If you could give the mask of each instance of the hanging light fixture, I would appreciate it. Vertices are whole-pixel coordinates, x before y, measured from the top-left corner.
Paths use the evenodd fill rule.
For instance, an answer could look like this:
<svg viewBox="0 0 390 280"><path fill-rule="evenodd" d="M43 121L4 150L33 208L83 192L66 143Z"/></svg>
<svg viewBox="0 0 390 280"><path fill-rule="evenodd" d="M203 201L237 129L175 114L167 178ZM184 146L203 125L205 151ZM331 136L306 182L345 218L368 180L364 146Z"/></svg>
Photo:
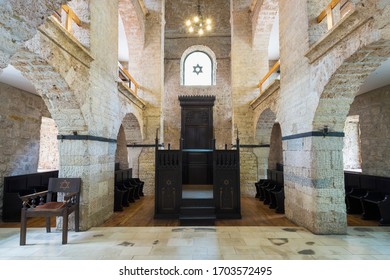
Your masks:
<svg viewBox="0 0 390 280"><path fill-rule="evenodd" d="M188 32L193 34L197 34L201 37L204 33L212 30L212 23L211 19L207 18L205 21L204 19L200 9L200 0L198 0L198 11L197 15L192 18L193 19L188 19L185 24L186 24L187 30Z"/></svg>

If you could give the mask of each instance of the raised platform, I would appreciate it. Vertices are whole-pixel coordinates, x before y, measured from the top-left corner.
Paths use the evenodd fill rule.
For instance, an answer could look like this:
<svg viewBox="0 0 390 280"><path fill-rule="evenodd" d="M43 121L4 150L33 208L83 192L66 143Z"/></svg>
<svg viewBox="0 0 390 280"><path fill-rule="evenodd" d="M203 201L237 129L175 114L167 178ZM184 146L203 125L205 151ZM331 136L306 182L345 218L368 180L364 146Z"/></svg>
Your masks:
<svg viewBox="0 0 390 280"><path fill-rule="evenodd" d="M182 198L179 217L180 225L187 226L197 226L214 225L216 220L215 209L215 205L213 194L213 185L182 185Z"/></svg>
<svg viewBox="0 0 390 280"><path fill-rule="evenodd" d="M182 199L213 199L213 185L182 185Z"/></svg>

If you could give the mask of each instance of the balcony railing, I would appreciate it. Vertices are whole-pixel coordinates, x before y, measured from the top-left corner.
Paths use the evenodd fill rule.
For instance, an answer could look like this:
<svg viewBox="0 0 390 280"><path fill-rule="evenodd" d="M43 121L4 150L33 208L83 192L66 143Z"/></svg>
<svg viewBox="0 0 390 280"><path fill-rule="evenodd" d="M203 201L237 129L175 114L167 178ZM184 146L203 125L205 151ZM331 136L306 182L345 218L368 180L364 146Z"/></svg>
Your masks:
<svg viewBox="0 0 390 280"><path fill-rule="evenodd" d="M278 60L265 76L261 79L258 85L258 86L260 90L260 95L263 91L263 85L270 77L273 73L277 72L280 68L280 60Z"/></svg>
<svg viewBox="0 0 390 280"><path fill-rule="evenodd" d="M121 81L127 84L130 90L130 92L136 96L137 96L138 90L140 87L138 83L135 80L130 74L126 68L125 68L118 62L119 73L119 77Z"/></svg>
<svg viewBox="0 0 390 280"><path fill-rule="evenodd" d="M65 20L64 27L69 33L73 33L72 26L73 21L75 23L79 26L81 26L81 21L74 11L67 5L62 5L61 8L54 13L53 16L61 25L62 23L62 10L65 12L66 16Z"/></svg>
<svg viewBox="0 0 390 280"><path fill-rule="evenodd" d="M336 24L338 20L339 19L343 17L351 9L353 5L352 4L349 0L332 0L320 14L317 18L317 23L321 23L324 19L326 16L327 20L327 24L328 30L332 29L332 27ZM339 10L338 19L334 16L334 10L337 9L336 6Z"/></svg>

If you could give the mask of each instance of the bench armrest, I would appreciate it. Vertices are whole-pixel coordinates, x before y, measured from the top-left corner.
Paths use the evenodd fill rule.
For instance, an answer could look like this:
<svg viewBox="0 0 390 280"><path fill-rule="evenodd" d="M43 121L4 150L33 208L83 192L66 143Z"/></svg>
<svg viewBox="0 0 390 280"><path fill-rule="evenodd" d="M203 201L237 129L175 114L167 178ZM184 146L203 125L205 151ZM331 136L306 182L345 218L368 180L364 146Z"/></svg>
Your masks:
<svg viewBox="0 0 390 280"><path fill-rule="evenodd" d="M387 194L381 193L383 192L368 191L367 193L362 199L366 200L375 201L380 201L384 199L386 195Z"/></svg>

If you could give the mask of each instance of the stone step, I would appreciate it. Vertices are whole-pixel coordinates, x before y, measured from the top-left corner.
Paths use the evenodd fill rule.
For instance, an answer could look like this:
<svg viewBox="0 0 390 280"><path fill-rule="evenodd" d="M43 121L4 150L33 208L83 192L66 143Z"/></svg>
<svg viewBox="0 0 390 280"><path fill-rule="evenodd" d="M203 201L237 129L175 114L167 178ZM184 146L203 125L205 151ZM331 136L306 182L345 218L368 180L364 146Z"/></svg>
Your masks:
<svg viewBox="0 0 390 280"><path fill-rule="evenodd" d="M211 206L188 206L186 207L181 207L180 209L180 213L181 215L194 216L215 215L215 207Z"/></svg>
<svg viewBox="0 0 390 280"><path fill-rule="evenodd" d="M181 206L184 207L204 207L208 206L210 207L214 207L215 204L214 199L182 199L181 202Z"/></svg>
<svg viewBox="0 0 390 280"><path fill-rule="evenodd" d="M214 226L215 224L216 216L214 215L205 215L195 216L189 215L191 216L184 215L180 215L179 217L180 225L183 226Z"/></svg>

